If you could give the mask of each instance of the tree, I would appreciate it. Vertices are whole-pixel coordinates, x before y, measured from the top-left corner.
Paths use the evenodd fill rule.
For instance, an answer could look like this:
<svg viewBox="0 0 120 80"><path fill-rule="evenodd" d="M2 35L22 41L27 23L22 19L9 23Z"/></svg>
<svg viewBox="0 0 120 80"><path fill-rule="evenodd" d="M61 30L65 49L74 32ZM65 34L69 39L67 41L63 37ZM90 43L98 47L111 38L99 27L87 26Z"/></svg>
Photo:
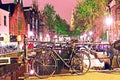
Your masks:
<svg viewBox="0 0 120 80"><path fill-rule="evenodd" d="M79 32L81 33L86 32L93 28L95 21L97 18L104 16L104 14L106 10L105 11L107 0L87 0L83 2L78 2L76 9L75 7L76 11L74 13L74 18L75 32L79 30L81 30Z"/></svg>
<svg viewBox="0 0 120 80"><path fill-rule="evenodd" d="M45 19L46 19L45 23L48 27L49 29L53 29L54 23L55 11L53 6L49 4L48 4L46 5L45 6L43 12L44 16L45 14Z"/></svg>
<svg viewBox="0 0 120 80"><path fill-rule="evenodd" d="M55 16L55 20L54 24L55 22L54 29L55 30L57 34L69 35L69 27L67 25L66 21L62 19L61 18L59 15L57 15Z"/></svg>
<svg viewBox="0 0 120 80"><path fill-rule="evenodd" d="M47 25L49 30L53 30L58 34L69 35L69 29L68 25L65 20L63 20L57 13L56 15L56 11L55 11L53 6L49 4L48 4L44 7L43 14L44 15L46 20L45 21L46 26Z"/></svg>

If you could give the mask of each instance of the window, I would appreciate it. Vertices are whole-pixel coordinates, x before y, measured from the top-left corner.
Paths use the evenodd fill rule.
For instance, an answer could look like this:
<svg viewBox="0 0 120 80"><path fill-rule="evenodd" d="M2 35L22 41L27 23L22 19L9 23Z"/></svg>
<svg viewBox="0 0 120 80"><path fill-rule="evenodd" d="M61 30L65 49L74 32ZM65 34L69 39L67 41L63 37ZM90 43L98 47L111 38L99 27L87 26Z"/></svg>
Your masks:
<svg viewBox="0 0 120 80"><path fill-rule="evenodd" d="M119 21L120 19L120 7L119 5L116 9L116 20Z"/></svg>
<svg viewBox="0 0 120 80"><path fill-rule="evenodd" d="M10 36L10 42L17 42L17 36L13 35L15 36L11 35Z"/></svg>
<svg viewBox="0 0 120 80"><path fill-rule="evenodd" d="M6 26L6 16L4 16L4 26Z"/></svg>
<svg viewBox="0 0 120 80"><path fill-rule="evenodd" d="M33 17L32 19L32 28L34 28L34 21L35 21Z"/></svg>
<svg viewBox="0 0 120 80"><path fill-rule="evenodd" d="M12 24L12 35L14 35L14 24Z"/></svg>
<svg viewBox="0 0 120 80"><path fill-rule="evenodd" d="M3 41L4 39L4 37L0 37L0 41Z"/></svg>

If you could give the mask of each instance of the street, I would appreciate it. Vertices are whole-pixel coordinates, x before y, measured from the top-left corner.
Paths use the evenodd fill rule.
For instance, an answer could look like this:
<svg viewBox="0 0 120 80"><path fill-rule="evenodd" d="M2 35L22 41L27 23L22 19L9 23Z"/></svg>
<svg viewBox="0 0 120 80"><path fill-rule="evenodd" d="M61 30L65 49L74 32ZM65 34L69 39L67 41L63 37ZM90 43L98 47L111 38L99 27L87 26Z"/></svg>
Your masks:
<svg viewBox="0 0 120 80"><path fill-rule="evenodd" d="M76 75L72 74L74 75L70 74L67 74L55 75L49 78L44 79L40 79L36 77L30 77L24 80L120 80L120 71L116 70L118 71L98 71L100 72L93 71L86 73L88 74L82 75Z"/></svg>

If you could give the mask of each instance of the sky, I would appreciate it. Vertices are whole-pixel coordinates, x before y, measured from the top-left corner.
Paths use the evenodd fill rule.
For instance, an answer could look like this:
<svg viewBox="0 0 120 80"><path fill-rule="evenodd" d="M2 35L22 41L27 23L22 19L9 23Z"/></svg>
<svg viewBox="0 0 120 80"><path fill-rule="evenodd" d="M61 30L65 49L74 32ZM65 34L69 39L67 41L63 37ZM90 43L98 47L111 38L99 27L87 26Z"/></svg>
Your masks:
<svg viewBox="0 0 120 80"><path fill-rule="evenodd" d="M66 20L69 25L71 21L72 10L75 8L77 1L82 1L80 0L36 0L38 3L40 11L41 10L43 10L43 7L48 3L54 6L54 8L57 14L58 14L62 17L61 18ZM31 5L33 0L23 0L23 5L27 6ZM3 3L10 3L14 2L14 0L2 0Z"/></svg>

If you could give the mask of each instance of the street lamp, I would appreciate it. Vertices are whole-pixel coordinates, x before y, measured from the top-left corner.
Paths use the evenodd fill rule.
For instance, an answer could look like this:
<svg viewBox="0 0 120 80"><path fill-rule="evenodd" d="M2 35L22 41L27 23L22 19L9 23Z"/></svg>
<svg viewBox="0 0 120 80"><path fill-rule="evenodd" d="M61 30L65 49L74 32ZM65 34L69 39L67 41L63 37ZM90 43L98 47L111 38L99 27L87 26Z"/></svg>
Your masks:
<svg viewBox="0 0 120 80"><path fill-rule="evenodd" d="M113 17L112 19L111 15L108 15L105 20L106 25L109 26L109 30L107 30L107 40L111 41L110 40L110 36L111 38L110 34L111 30L111 26L113 22Z"/></svg>
<svg viewBox="0 0 120 80"><path fill-rule="evenodd" d="M91 30L89 33L90 37L93 33Z"/></svg>
<svg viewBox="0 0 120 80"><path fill-rule="evenodd" d="M105 20L106 25L109 26L113 23L113 17L112 19L111 15L108 15Z"/></svg>

